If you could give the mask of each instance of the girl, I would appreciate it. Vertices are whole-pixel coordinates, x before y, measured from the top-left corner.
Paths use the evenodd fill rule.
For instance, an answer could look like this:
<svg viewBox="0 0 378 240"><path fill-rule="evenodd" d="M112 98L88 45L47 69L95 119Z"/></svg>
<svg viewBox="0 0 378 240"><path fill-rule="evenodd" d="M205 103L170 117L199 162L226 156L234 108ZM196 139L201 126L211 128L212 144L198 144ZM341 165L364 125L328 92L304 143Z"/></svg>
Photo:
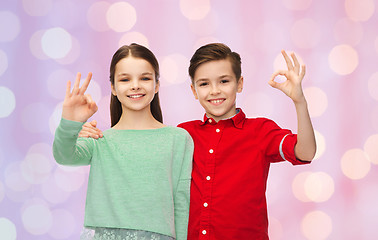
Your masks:
<svg viewBox="0 0 378 240"><path fill-rule="evenodd" d="M92 78L90 72L80 88L80 76L78 72L72 91L69 80L63 105L62 118L56 132L53 147L54 157L59 164L68 165L91 165L89 177L85 211L84 230L80 239L186 239L187 233L192 156L193 152L193 143L189 134L183 129L164 125L158 97L159 83L159 68L157 60L151 51L144 47L137 44L132 44L118 49L112 59L110 69L111 92L112 92L110 108L111 116L111 128L105 131L101 139L83 138L77 138L82 126L98 109L89 95L84 94Z"/></svg>

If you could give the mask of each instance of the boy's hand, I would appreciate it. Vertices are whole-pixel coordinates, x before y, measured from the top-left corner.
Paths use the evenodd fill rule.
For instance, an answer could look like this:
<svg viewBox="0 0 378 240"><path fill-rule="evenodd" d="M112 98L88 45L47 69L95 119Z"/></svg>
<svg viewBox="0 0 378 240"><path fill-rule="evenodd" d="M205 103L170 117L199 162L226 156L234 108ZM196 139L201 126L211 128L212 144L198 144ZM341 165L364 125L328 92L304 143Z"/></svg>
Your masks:
<svg viewBox="0 0 378 240"><path fill-rule="evenodd" d="M293 60L293 64L287 53L283 49L281 52L286 62L288 70L279 70L274 73L268 83L273 87L279 89L292 99L296 104L305 100L301 84L305 74L305 69L306 71L305 65L300 66L299 62L296 57L294 53L290 54ZM286 81L279 83L273 80L279 75L286 76Z"/></svg>
<svg viewBox="0 0 378 240"><path fill-rule="evenodd" d="M84 137L88 138L90 137L96 139L103 137L102 131L95 127L97 126L97 120L92 120L91 122L86 122L82 127L82 129L79 134L79 137Z"/></svg>
<svg viewBox="0 0 378 240"><path fill-rule="evenodd" d="M89 73L86 79L80 88L80 82L81 74L77 73L75 82L71 93L71 81L68 81L67 86L65 98L63 104L62 117L68 120L82 122L86 122L88 118L92 116L96 112L98 108L95 102L94 102L89 94L84 95L85 91L86 91L92 77L92 73Z"/></svg>

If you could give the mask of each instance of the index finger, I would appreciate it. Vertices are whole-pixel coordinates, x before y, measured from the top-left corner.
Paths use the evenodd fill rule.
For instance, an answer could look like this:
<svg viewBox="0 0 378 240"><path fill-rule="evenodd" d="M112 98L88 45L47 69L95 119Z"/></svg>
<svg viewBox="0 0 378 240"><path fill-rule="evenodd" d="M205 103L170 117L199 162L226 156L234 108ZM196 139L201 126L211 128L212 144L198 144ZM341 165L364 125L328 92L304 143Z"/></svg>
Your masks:
<svg viewBox="0 0 378 240"><path fill-rule="evenodd" d="M92 74L93 73L89 72L85 80L80 89L80 93L83 94L84 94L88 87L91 79L92 78Z"/></svg>
<svg viewBox="0 0 378 240"><path fill-rule="evenodd" d="M290 58L289 57L285 51L286 50L282 50L281 52L286 62L288 69L291 70L294 68Z"/></svg>

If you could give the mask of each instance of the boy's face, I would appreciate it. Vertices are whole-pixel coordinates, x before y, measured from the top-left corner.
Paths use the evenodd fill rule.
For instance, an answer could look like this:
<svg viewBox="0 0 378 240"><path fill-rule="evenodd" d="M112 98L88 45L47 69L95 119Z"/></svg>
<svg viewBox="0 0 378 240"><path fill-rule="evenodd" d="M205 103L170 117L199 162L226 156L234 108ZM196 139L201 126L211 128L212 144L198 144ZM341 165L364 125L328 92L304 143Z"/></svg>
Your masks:
<svg viewBox="0 0 378 240"><path fill-rule="evenodd" d="M207 115L217 121L228 118L236 114L236 109L235 104L236 98L236 94L242 92L243 82L243 78L241 77L238 82L232 69L231 62L226 59L224 60L219 60L207 62L200 65L195 72L193 82L191 86L193 93L205 110Z"/></svg>

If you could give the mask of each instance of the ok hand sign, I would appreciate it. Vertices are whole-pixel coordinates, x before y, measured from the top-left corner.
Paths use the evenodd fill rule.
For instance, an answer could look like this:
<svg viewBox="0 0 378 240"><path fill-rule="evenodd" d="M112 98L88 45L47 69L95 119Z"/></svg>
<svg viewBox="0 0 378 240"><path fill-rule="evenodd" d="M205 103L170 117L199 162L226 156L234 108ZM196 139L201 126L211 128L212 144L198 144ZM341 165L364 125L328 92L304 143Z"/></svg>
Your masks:
<svg viewBox="0 0 378 240"><path fill-rule="evenodd" d="M299 62L296 57L294 53L291 54L292 61L287 54L283 49L281 52L286 62L288 70L279 70L274 73L271 78L269 82L271 86L280 90L288 96L296 103L300 102L305 100L301 84L305 74L305 65L300 66ZM280 83L273 80L279 75L286 76L286 81ZM292 62L293 59L293 64Z"/></svg>
<svg viewBox="0 0 378 240"><path fill-rule="evenodd" d="M94 102L89 94L84 95L85 91L86 91L92 77L92 73L89 73L87 77L80 88L80 82L81 74L77 73L75 82L71 93L71 81L68 81L67 86L65 98L63 104L62 117L68 120L81 122L85 122L96 112L98 108L95 102Z"/></svg>

